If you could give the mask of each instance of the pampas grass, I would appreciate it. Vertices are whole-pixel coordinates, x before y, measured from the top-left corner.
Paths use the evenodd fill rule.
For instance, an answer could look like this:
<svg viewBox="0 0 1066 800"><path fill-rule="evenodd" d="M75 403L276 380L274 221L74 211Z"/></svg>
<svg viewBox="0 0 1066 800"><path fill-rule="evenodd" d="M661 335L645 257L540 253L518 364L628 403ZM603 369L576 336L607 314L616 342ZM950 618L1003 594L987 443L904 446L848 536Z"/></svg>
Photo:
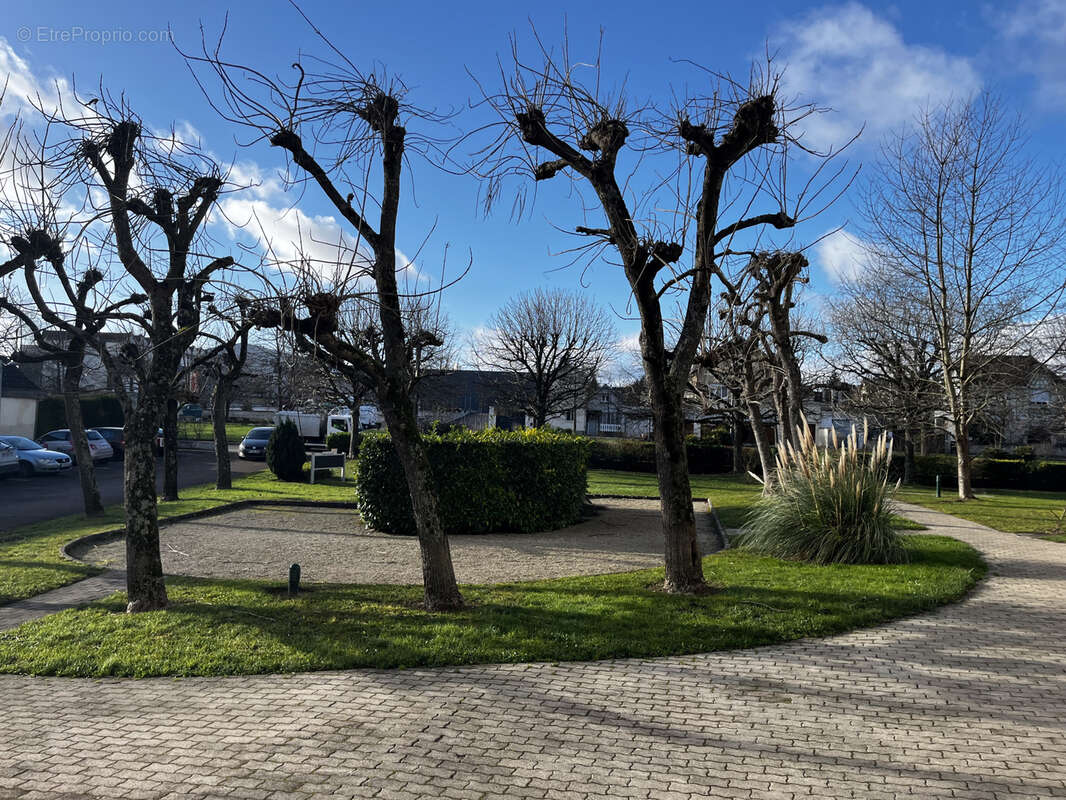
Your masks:
<svg viewBox="0 0 1066 800"><path fill-rule="evenodd" d="M749 512L739 546L745 549L780 558L805 561L817 564L887 564L907 561L901 538L892 525L891 496L899 485L888 486L888 474L892 448L883 432L868 452L859 448L856 428L841 442L833 431L832 446L819 450L805 421L798 429L799 448L787 443L778 451L775 482Z"/></svg>

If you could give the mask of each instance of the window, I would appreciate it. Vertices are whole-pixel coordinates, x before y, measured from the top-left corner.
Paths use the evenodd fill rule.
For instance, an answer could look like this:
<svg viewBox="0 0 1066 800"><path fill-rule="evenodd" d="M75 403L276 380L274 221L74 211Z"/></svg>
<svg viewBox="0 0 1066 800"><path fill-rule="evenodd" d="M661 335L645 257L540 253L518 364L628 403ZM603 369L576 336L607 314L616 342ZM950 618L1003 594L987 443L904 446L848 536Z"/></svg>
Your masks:
<svg viewBox="0 0 1066 800"><path fill-rule="evenodd" d="M567 412L566 410L564 417L566 421L573 421L574 417L574 412L570 410L568 410Z"/></svg>
<svg viewBox="0 0 1066 800"><path fill-rule="evenodd" d="M1033 389L1031 393L1031 403L1035 404L1046 405L1050 404L1050 392L1046 389Z"/></svg>

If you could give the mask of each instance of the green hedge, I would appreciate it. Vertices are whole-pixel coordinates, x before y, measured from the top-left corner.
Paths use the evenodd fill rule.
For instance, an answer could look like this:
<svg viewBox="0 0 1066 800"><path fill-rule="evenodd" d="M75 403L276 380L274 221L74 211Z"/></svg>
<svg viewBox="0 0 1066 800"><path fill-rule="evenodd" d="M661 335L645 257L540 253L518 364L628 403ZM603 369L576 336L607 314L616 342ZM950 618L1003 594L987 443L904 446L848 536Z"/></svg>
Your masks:
<svg viewBox="0 0 1066 800"><path fill-rule="evenodd" d="M596 439L591 442L589 462L591 468L655 473L656 469L654 442L629 439ZM690 474L732 473L732 447L689 440L686 444ZM750 469L753 463L757 469L758 457L753 448L745 448L745 457Z"/></svg>
<svg viewBox="0 0 1066 800"><path fill-rule="evenodd" d="M1023 459L994 459L979 457L972 461L972 484L974 488L987 488L1056 491L1066 491L1066 462L1038 461ZM955 454L932 454L915 457L915 472L913 483L934 487L939 474L942 488L957 488L957 463ZM897 453L893 460L893 477L901 477L903 470L903 457Z"/></svg>
<svg viewBox="0 0 1066 800"><path fill-rule="evenodd" d="M424 435L439 502L442 524L446 533L531 532L562 528L580 519L587 487L588 439L539 430L504 431L492 430L477 432L460 430ZM364 434L358 457L357 489L361 514L368 525L384 532L409 535L415 533L412 505L403 471L388 435Z"/></svg>
<svg viewBox="0 0 1066 800"><path fill-rule="evenodd" d="M124 423L124 416L120 402L115 395L100 395L81 398L82 415L86 428L107 427L122 427ZM35 427L37 437L49 431L68 427L63 396L49 396L38 403Z"/></svg>

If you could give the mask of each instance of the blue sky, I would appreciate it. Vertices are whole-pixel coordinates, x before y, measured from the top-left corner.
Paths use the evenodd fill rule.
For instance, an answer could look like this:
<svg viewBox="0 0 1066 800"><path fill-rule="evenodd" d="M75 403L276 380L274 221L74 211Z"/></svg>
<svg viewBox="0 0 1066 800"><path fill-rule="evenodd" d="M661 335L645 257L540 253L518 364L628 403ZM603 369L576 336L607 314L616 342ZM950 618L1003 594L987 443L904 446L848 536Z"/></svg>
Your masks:
<svg viewBox="0 0 1066 800"><path fill-rule="evenodd" d="M687 59L741 76L769 45L786 71L787 88L808 100L837 109L816 121L810 133L820 144L840 140L865 123L866 131L851 156L869 164L882 134L909 120L918 105L990 87L1027 118L1034 157L1053 161L1059 154L1066 100L1066 0L1019 0L994 4L924 1L881 5L800 3L796 2L628 4L624 3L538 4L532 20L544 40L557 42L566 25L575 56L592 59L601 25L605 30L605 74L610 81L624 77L637 97L663 97L666 90L697 84L699 75L676 59ZM160 4L114 0L91 7L82 2L6 0L0 47L0 68L38 82L75 75L80 89L90 90L101 78L112 91L124 90L145 121L162 129L174 122L192 127L218 157L257 166L266 181L279 161L267 146L243 149L234 140L241 135L211 111L173 47L159 40L169 24L179 45L196 47L201 23L210 35L218 32L228 9L227 57L284 73L300 51L322 52L309 29L284 1ZM472 177L444 175L416 162L417 203L407 202L401 222L401 249L411 253L436 222L436 231L418 263L426 273L436 273L446 243L454 266L474 257L470 274L446 294L445 307L462 329L476 329L510 293L537 286L580 287L583 274L558 253L572 243L554 227L582 223L578 202L560 190L542 191L534 211L517 224L504 212L484 219L477 204L478 184ZM412 86L412 99L420 105L462 109L477 92L467 70L492 83L497 55L507 53L510 33L529 43L529 12L500 3L334 3L306 1L304 10L360 67L382 62ZM811 248L813 302L834 292L834 277L854 265L855 241L840 233ZM588 291L619 310L626 306L626 284L615 268L596 264L583 275ZM853 226L857 215L850 196L797 232L799 242L812 242L839 226ZM311 221L327 222L331 209L309 193L301 201L301 210ZM456 125L477 124L479 111L464 111ZM635 333L635 322L619 321L621 335ZM276 195L262 201L283 204Z"/></svg>

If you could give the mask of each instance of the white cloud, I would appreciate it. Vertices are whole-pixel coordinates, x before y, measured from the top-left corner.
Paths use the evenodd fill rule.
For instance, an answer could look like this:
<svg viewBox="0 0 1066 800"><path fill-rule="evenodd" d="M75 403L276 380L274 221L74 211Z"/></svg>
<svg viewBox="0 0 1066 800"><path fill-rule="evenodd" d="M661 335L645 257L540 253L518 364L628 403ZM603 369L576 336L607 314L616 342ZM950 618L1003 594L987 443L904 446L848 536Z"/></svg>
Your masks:
<svg viewBox="0 0 1066 800"><path fill-rule="evenodd" d="M835 284L855 277L860 273L867 261L867 253L861 240L842 230L836 230L829 234L814 246L812 259Z"/></svg>
<svg viewBox="0 0 1066 800"><path fill-rule="evenodd" d="M1035 76L1038 82L1038 99L1041 105L1054 107L1066 105L1066 71L1064 67L1063 53L1066 46L1066 0L1023 0L1014 9L1000 13L994 19L1008 46L1008 63Z"/></svg>
<svg viewBox="0 0 1066 800"><path fill-rule="evenodd" d="M911 119L922 106L971 95L981 87L981 80L970 61L933 47L905 42L900 31L891 23L859 3L819 8L800 20L784 24L773 41L781 47L781 59L786 68L785 89L805 101L832 108L832 112L811 117L804 121L808 145L820 149L845 143L865 124L864 139L875 142L882 133Z"/></svg>

